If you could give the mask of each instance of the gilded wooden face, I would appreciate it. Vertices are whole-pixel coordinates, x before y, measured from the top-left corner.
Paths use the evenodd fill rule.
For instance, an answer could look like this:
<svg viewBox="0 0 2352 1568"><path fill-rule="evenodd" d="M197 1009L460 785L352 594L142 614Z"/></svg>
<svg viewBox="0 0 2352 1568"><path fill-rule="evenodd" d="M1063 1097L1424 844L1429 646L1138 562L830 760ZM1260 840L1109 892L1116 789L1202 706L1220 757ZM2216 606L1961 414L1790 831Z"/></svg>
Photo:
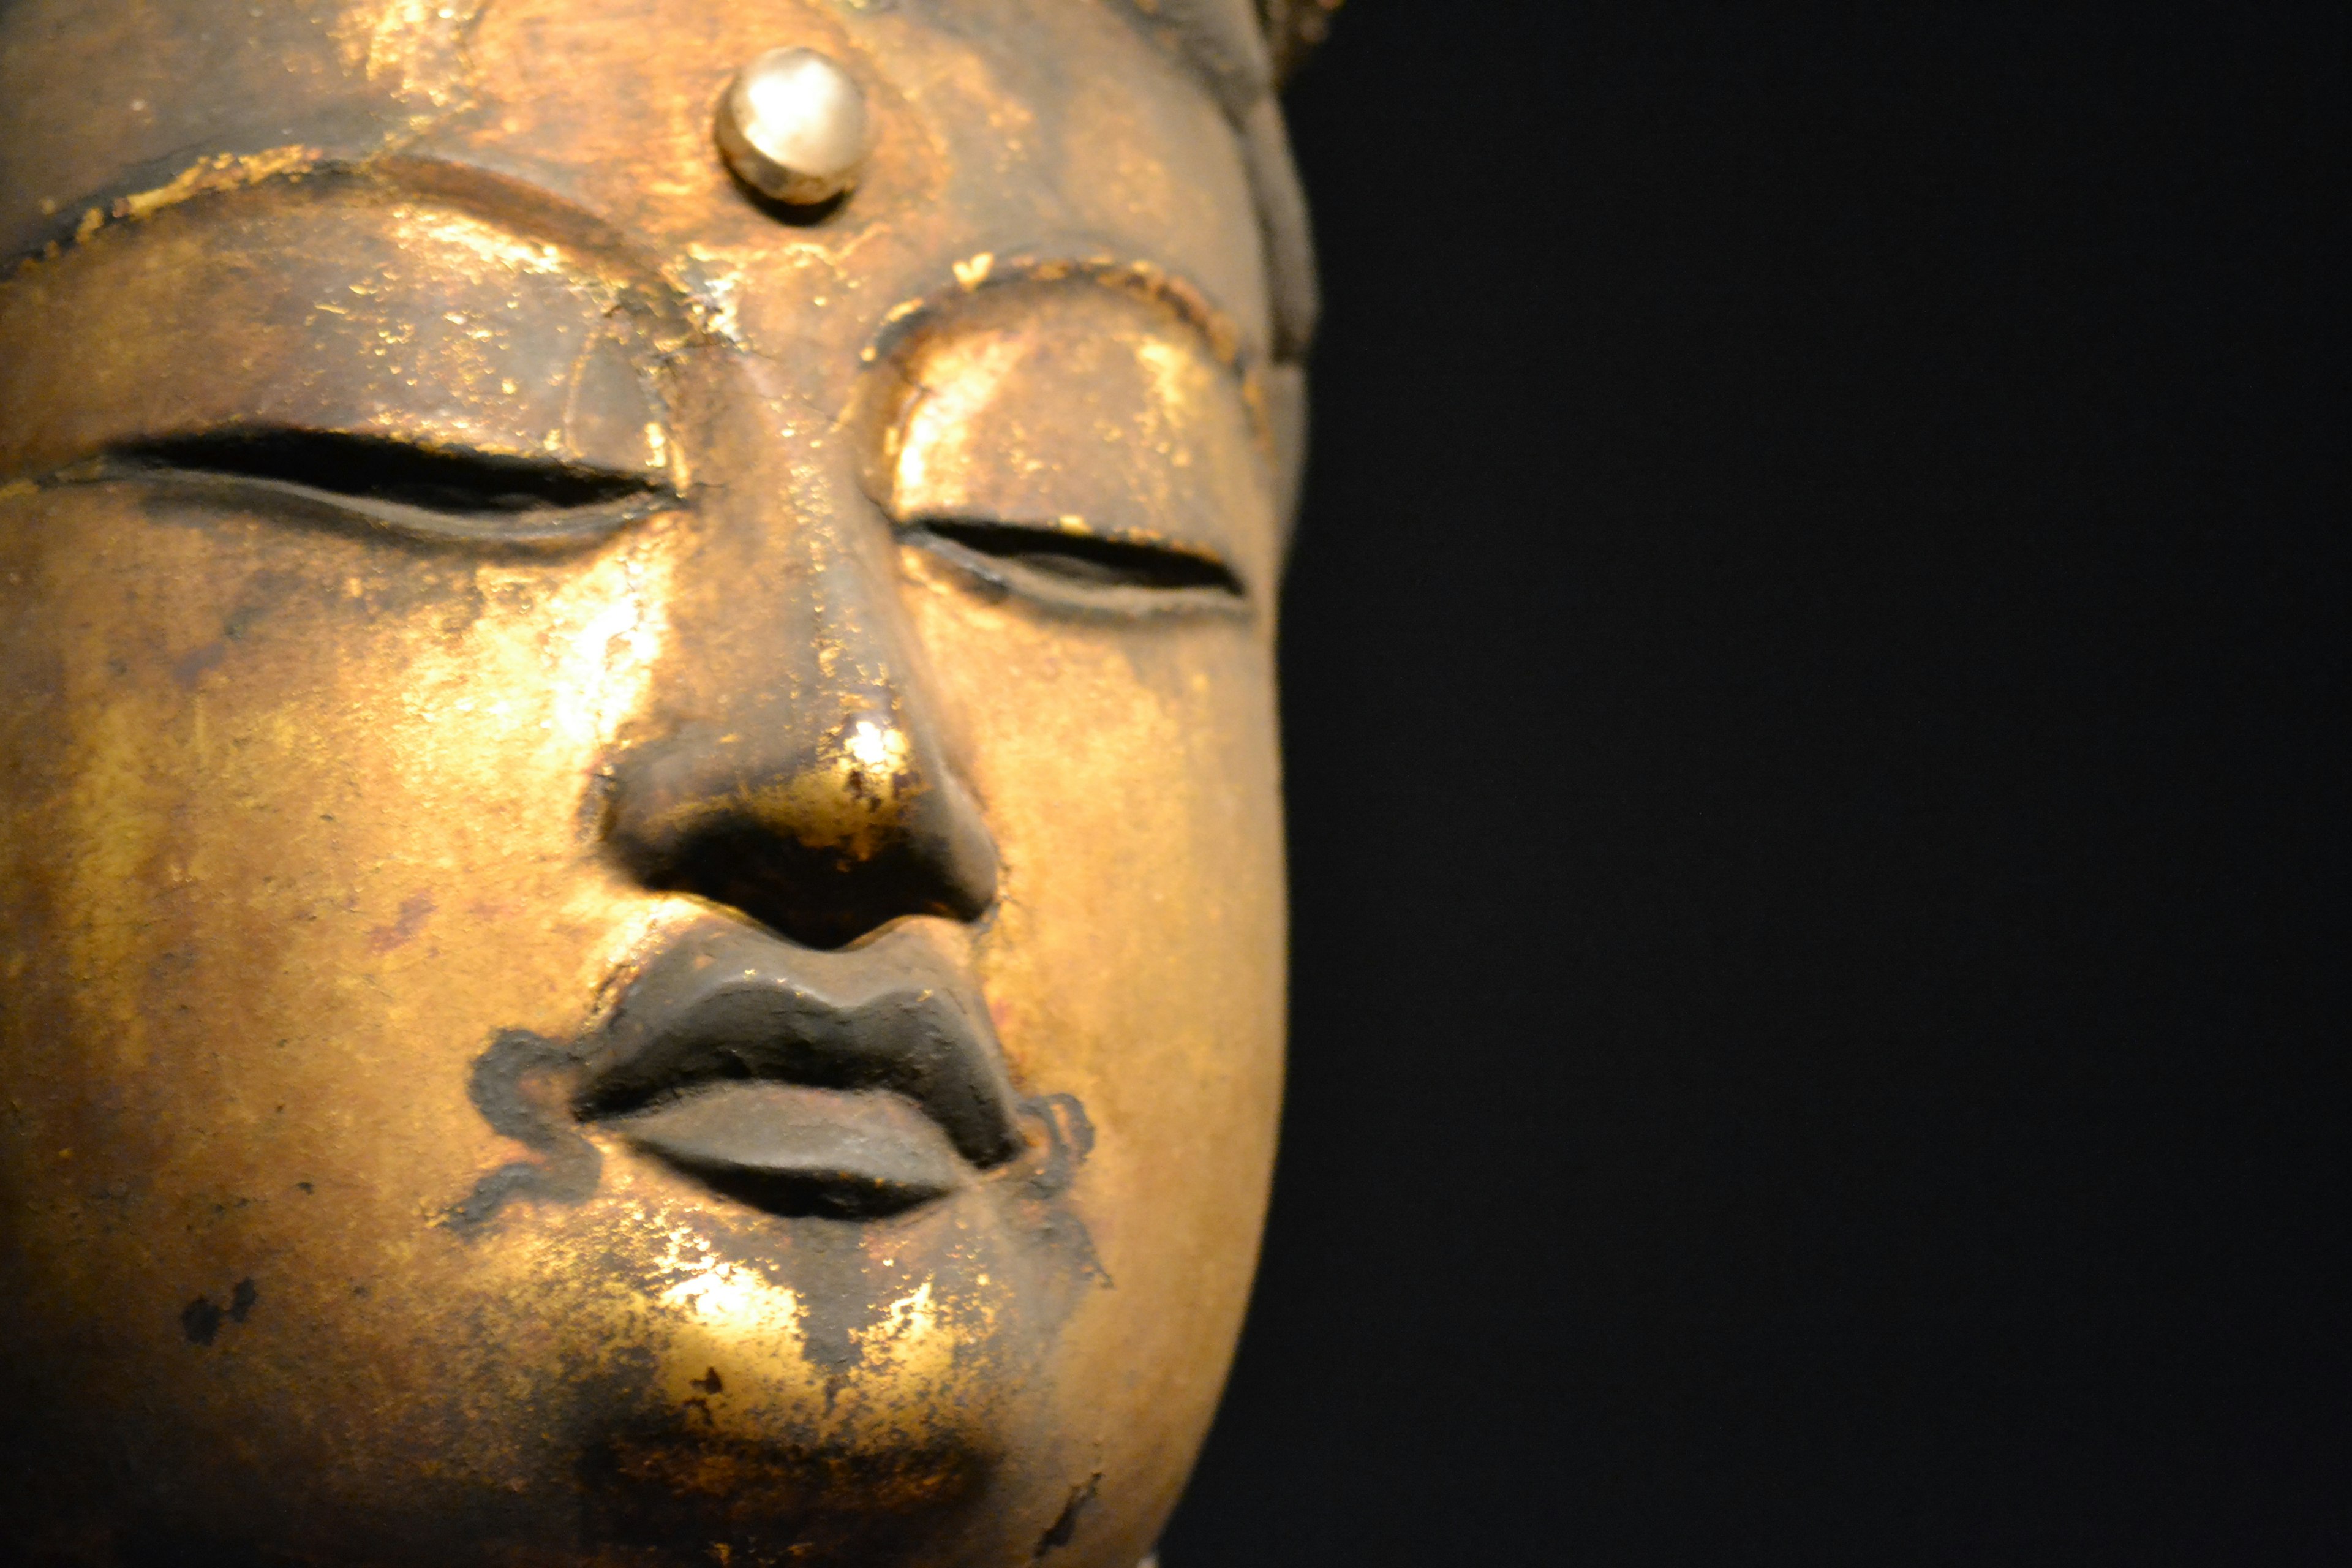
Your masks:
<svg viewBox="0 0 2352 1568"><path fill-rule="evenodd" d="M0 1047L11 1561L372 1564L1134 1563L1150 1551L1209 1417L1244 1306L1279 1092L1285 939L1272 662L1285 417L1251 179L1230 118L1144 27L1090 0L516 0L279 5L25 0L0 8L0 233L38 247L0 284ZM757 200L715 150L712 108L740 64L778 45L822 50L864 90L873 153L850 195L812 211Z"/></svg>

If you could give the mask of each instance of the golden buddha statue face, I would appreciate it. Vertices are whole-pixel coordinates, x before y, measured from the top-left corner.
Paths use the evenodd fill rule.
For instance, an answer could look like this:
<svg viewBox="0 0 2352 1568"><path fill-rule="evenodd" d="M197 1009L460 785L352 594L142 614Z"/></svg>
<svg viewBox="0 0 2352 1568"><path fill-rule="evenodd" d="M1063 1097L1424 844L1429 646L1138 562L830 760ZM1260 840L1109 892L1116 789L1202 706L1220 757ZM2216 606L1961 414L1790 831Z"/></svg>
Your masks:
<svg viewBox="0 0 2352 1568"><path fill-rule="evenodd" d="M218 0L0 0L0 1270L12 1321L0 1362L0 1556L54 1564L1134 1564L1151 1550L1211 1415L1244 1309L1267 1183L1281 1075L1285 936L1273 666L1275 598L1296 444L1303 282L1254 10L1086 0L390 0L252 6Z"/></svg>

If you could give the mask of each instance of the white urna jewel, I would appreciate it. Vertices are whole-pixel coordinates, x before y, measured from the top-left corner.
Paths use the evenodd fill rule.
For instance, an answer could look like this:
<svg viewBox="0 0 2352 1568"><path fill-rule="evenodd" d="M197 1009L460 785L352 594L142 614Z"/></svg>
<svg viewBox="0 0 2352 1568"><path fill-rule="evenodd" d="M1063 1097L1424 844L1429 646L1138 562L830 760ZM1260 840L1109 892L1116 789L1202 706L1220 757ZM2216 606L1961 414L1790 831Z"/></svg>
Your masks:
<svg viewBox="0 0 2352 1568"><path fill-rule="evenodd" d="M814 49L793 47L771 50L749 63L734 78L722 98L718 117L718 142L735 173L761 195L789 205L806 207L825 202L854 186L869 150L868 121L863 91L838 62Z"/></svg>

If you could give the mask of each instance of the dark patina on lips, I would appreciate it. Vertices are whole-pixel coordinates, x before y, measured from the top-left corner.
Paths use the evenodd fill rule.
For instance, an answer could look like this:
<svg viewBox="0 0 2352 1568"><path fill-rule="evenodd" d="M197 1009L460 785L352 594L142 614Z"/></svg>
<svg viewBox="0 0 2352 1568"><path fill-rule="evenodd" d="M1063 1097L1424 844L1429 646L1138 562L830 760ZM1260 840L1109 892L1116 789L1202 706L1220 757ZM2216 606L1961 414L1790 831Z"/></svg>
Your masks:
<svg viewBox="0 0 2352 1568"><path fill-rule="evenodd" d="M756 929L730 925L700 928L662 951L627 988L609 1020L579 1046L587 1076L574 1101L575 1113L732 1195L778 1212L868 1215L891 1213L951 1192L1024 1148L1014 1120L1018 1104L975 984L931 942L907 927L889 930L849 951L806 949Z"/></svg>

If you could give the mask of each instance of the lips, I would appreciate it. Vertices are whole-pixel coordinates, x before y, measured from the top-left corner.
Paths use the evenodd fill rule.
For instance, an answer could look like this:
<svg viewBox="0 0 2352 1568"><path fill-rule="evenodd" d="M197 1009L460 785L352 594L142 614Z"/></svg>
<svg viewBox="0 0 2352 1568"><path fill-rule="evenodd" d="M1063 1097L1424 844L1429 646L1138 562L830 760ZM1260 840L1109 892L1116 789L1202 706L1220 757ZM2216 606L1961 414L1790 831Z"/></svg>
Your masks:
<svg viewBox="0 0 2352 1568"><path fill-rule="evenodd" d="M575 1112L725 1193L775 1211L867 1216L891 1213L950 1194L1024 1148L1014 1119L1018 1104L974 984L916 927L894 928L852 952L807 950L745 927L702 928L667 948L631 983L607 1023L581 1045L587 1071Z"/></svg>

